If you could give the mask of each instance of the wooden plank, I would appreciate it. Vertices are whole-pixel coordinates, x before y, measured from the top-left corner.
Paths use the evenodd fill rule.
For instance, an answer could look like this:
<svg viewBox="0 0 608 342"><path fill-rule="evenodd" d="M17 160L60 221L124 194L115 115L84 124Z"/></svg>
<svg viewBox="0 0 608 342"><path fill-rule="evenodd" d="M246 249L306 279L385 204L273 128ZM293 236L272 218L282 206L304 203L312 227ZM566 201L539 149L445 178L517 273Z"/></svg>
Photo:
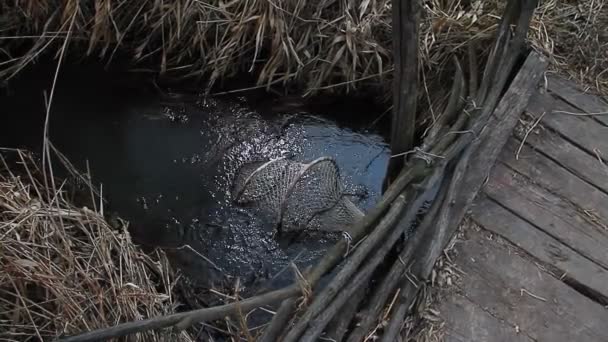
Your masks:
<svg viewBox="0 0 608 342"><path fill-rule="evenodd" d="M608 164L604 163L594 156L592 156L552 131L547 129L541 129L537 132L527 135L525 142L533 147L533 149L540 151L560 165L584 180L605 192L608 193ZM520 141L524 138L524 132L517 132L516 135Z"/></svg>
<svg viewBox="0 0 608 342"><path fill-rule="evenodd" d="M602 113L608 113L608 102L596 95L587 93L574 82L558 76L548 75L547 78L548 84L547 89L556 96L587 114ZM608 115L594 115L593 117L597 120L606 125L608 125Z"/></svg>
<svg viewBox="0 0 608 342"><path fill-rule="evenodd" d="M503 237L542 262L551 265L582 286L595 294L608 298L608 271L580 255L575 251L499 205L490 199L481 198L472 209L472 218L486 229ZM502 272L507 272L498 263L495 267Z"/></svg>
<svg viewBox="0 0 608 342"><path fill-rule="evenodd" d="M597 155L598 151L606 157L608 154L608 127L600 124L596 121L589 117L572 115L565 113L576 113L581 111L563 101L554 97L550 94L542 91L542 88L536 95L531 98L527 108L528 112L535 117L545 114L540 122L545 126L549 127L562 135L571 142L580 147L592 155Z"/></svg>
<svg viewBox="0 0 608 342"><path fill-rule="evenodd" d="M503 321L500 321L489 314L480 307L463 296L458 294L453 294L440 304L439 311L446 324L446 335L444 341L449 342L491 341L496 342L532 342L533 340L523 334L519 334L514 326L510 326Z"/></svg>
<svg viewBox="0 0 608 342"><path fill-rule="evenodd" d="M533 223L543 231L587 258L608 269L608 226L603 226L593 221L584 213L567 201L530 182L527 178L508 168L503 164L496 164L489 180L484 189L486 195L526 220Z"/></svg>
<svg viewBox="0 0 608 342"><path fill-rule="evenodd" d="M553 193L563 197L580 207L583 211L596 218L598 221L608 223L608 195L602 191L579 178L545 156L527 146L523 147L519 154L519 158L517 161L515 158L519 145L515 140L511 139L505 146L500 157L500 160L520 173L529 177L532 181Z"/></svg>
<svg viewBox="0 0 608 342"><path fill-rule="evenodd" d="M524 335L538 341L608 341L608 311L601 305L580 294L574 289L543 271L529 260L519 255L502 243L488 238L484 232L467 231L470 238L459 246L456 262L464 272L457 285L463 296L474 302L498 320L502 320L515 327Z"/></svg>

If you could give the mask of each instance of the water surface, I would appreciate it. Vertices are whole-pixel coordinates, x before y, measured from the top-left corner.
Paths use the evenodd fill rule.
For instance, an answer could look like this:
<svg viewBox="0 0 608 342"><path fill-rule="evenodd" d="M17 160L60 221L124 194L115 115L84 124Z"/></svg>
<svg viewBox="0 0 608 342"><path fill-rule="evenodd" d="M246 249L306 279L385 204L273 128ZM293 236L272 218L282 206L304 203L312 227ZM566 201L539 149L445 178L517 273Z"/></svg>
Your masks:
<svg viewBox="0 0 608 342"><path fill-rule="evenodd" d="M378 200L389 153L388 146L371 124L380 113L371 111L372 106L319 106L315 109L281 110L248 97L205 97L176 90L168 97L139 89L136 84L110 74L71 69L61 74L50 114L50 134L52 142L81 170L89 169L97 186L101 187L107 200L106 211L115 211L129 222L135 240L139 243L166 248L176 262L191 279L204 286L215 286L221 282L234 283L238 277L244 287L265 284L270 278L274 287L292 281L294 275L286 268L292 260L301 269L314 263L340 236L335 234L311 234L287 243L273 236L273 224L261 211L234 205L230 194L232 180L241 166L253 160L286 157L305 162L324 156L336 158L347 191L360 195L352 200L363 210L368 210ZM44 90L50 87L50 72L41 72L16 83L0 100L4 124L0 127L1 145L40 150L44 113Z"/></svg>

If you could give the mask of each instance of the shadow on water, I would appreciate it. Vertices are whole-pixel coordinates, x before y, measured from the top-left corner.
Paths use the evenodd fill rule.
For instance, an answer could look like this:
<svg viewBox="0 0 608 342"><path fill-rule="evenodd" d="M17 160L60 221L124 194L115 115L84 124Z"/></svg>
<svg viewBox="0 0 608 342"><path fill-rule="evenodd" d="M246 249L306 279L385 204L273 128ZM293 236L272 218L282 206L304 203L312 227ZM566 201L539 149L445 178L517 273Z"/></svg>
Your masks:
<svg viewBox="0 0 608 342"><path fill-rule="evenodd" d="M175 92L170 96L162 96L141 82L117 73L106 73L94 68L65 68L59 76L50 119L50 139L81 171L90 168L95 184L102 185L107 202L106 211L115 211L128 221L135 241L148 246L161 246L167 250L175 263L194 281L202 286L212 286L220 282L234 283L237 276L246 288L282 286L294 279L291 270L284 271L292 260L300 269L314 263L339 236L328 234L313 234L287 245L273 237L271 222L261 212L233 205L230 197L231 181L240 166L252 159L287 156L304 162L327 155L336 159L347 188L360 195L356 203L365 212L379 199L384 172L389 156L388 147L377 128L369 126L382 113L364 100L340 100L303 104L298 100L268 99L258 96L226 96L206 99L194 94ZM1 147L24 147L40 152L44 115L44 92L50 89L53 69L38 68L11 84L8 94L3 94L0 100L3 115L0 127Z"/></svg>

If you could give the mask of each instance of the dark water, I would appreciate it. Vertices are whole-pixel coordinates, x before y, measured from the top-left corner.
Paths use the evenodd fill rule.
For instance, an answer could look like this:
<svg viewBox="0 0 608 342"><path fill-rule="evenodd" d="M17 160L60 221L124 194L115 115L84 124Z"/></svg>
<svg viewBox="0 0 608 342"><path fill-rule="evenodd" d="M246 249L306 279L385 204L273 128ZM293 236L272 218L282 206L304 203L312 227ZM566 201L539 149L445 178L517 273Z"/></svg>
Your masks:
<svg viewBox="0 0 608 342"><path fill-rule="evenodd" d="M294 111L257 97L205 97L173 90L172 96L162 96L123 76L76 68L62 72L55 95L50 118L51 141L82 171L88 163L96 186L102 186L107 201L106 211L115 211L130 222L135 241L148 245L165 247L190 278L207 287L222 282L233 283L238 276L245 286L266 284L269 278L277 286L293 279L291 270L280 272L293 260L300 268L312 264L340 236L325 234L304 236L288 244L273 237L271 224L265 216L254 210L233 205L230 196L231 180L240 165L253 158L271 158L286 156L303 162L327 155L336 158L347 189L360 195L354 202L365 211L378 200L389 151L382 137L370 126L380 113L363 101L346 104L319 105ZM43 69L13 83L9 93L0 97L0 147L24 147L40 151L44 115L44 91L50 89L51 71Z"/></svg>

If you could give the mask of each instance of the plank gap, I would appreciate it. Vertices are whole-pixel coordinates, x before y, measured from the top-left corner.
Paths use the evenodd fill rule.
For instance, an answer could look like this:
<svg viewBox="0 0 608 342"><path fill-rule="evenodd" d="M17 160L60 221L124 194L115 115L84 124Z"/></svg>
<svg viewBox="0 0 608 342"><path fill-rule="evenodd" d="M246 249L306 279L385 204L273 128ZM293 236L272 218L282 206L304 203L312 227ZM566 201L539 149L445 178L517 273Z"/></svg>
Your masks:
<svg viewBox="0 0 608 342"><path fill-rule="evenodd" d="M564 102L565 103L576 109L580 110L581 112L589 114L589 113L582 108L580 108L577 104L570 101L566 98L555 92L550 89L549 88L549 93L557 99ZM608 124L600 119L600 117L605 116L607 115L588 115L584 117L589 117L590 119L603 126L608 127Z"/></svg>
<svg viewBox="0 0 608 342"><path fill-rule="evenodd" d="M608 111L608 102L602 97L597 94L590 93L583 89L580 85L573 81L562 77L549 75L547 78L547 90L551 92L554 96L576 108L586 113L604 112ZM604 115L599 116L591 116L594 120L603 125L608 126L608 116Z"/></svg>
<svg viewBox="0 0 608 342"><path fill-rule="evenodd" d="M584 257L574 250L563 244L523 218L504 207L491 198L484 196L473 209L472 219L486 230L500 236L514 245L529 257L541 264L548 265L548 269L558 270L560 272L548 272L551 276L569 287L573 284L577 286L571 288L593 302L603 305L608 305L608 272L602 267ZM564 282L564 273L572 279L569 283ZM584 289L581 293L580 289Z"/></svg>
<svg viewBox="0 0 608 342"><path fill-rule="evenodd" d="M579 256L583 258L604 270L608 271L608 267L603 264L598 262L591 257L584 253L581 253L577 248L561 238L560 236L553 234L553 232L549 231L538 225L534 222L518 213L502 203L490 193L484 192L486 198L503 209L525 222L536 229L554 239L566 247ZM607 299L606 304L608 304L608 300ZM608 299L608 293L606 297Z"/></svg>
<svg viewBox="0 0 608 342"><path fill-rule="evenodd" d="M545 157L552 161L560 167L564 169L577 178L598 190L602 192L608 196L608 191L601 186L591 181L586 177L582 176L579 172L571 167L566 165L559 159L553 157L535 145L525 140L524 144L540 154ZM584 150L574 142L568 141L570 143L574 146L579 149L581 153L584 153L593 157L588 152ZM550 128L546 128L549 130L558 135L562 138L567 141L568 139L559 133ZM516 136L512 137L517 141L518 145L522 143L522 139ZM608 173L608 166L605 171Z"/></svg>
<svg viewBox="0 0 608 342"><path fill-rule="evenodd" d="M547 157L555 161L573 173L607 193L608 193L608 164L599 159L597 155L590 155L578 145L572 143L557 131L551 128L542 125L535 128L533 132L529 132L527 127L520 127L513 132L514 137L520 142L518 146L521 146L521 141L525 139L526 145L531 146L533 150L538 151Z"/></svg>
<svg viewBox="0 0 608 342"><path fill-rule="evenodd" d="M510 139L505 146L499 159L503 163L504 163L514 170L530 179L533 183L541 187L551 193L567 201L584 212L595 212L597 221L603 226L608 225L608 195L588 183L583 181L568 169L560 167L558 164L538 151L524 144L524 148L521 150L519 159L515 159L516 152L519 147L515 139ZM603 230L607 235L608 231Z"/></svg>
<svg viewBox="0 0 608 342"><path fill-rule="evenodd" d="M586 116L580 116L561 113L559 112L579 112L580 110L572 106L559 98L554 97L551 93L546 93L541 91L537 91L530 101L525 111L536 119L544 112L545 114L540 123L546 128L550 128L572 144L578 147L593 157L597 158L595 150L608 152L608 140L605 139L608 134L608 127L598 123L594 120Z"/></svg>
<svg viewBox="0 0 608 342"><path fill-rule="evenodd" d="M515 336L511 335L511 339L500 339L499 335L479 334L480 330L501 332L494 329L487 329L487 321L477 322L461 316L462 325L475 334L467 334L470 341L513 341L513 337L522 335L538 341L602 341L608 334L608 327L605 323L608 318L608 311L601 305L582 295L572 287L550 275L535 260L509 242L498 238L492 240L486 230L468 229L464 231L466 239L458 245L455 261L466 273L456 283L458 295L448 297L448 301L462 302L462 295L475 304L472 311L485 314L505 323L505 328L513 327Z"/></svg>

